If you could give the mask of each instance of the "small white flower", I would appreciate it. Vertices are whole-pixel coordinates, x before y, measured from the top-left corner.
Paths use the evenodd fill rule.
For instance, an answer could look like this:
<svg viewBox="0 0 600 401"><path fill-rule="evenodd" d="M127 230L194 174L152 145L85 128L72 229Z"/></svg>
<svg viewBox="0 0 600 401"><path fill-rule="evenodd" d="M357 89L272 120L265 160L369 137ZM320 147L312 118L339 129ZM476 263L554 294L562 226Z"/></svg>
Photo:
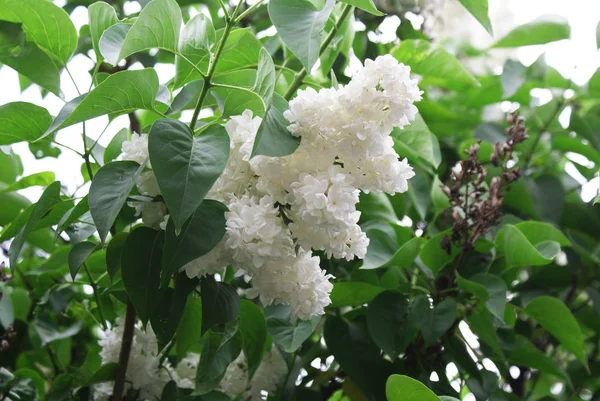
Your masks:
<svg viewBox="0 0 600 401"><path fill-rule="evenodd" d="M133 133L130 140L123 142L121 148L121 156L122 160L127 160L134 161L141 164L149 157L148 148L148 135L144 134L140 135L136 133ZM149 160L146 166L149 168L152 168Z"/></svg>

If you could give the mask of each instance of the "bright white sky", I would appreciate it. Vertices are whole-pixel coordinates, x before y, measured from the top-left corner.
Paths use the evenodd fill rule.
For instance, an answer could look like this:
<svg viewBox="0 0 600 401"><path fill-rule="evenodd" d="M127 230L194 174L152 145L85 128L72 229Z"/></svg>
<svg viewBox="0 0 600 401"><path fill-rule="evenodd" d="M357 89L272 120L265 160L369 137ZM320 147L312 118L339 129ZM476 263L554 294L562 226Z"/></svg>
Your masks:
<svg viewBox="0 0 600 401"><path fill-rule="evenodd" d="M595 36L596 27L600 19L600 0L571 0L567 6L563 0L490 0L490 16L496 37L500 37L513 28L545 14L557 14L567 18L572 28L572 38L568 40L541 46L533 46L516 50L511 56L516 57L528 65L545 51L548 64L552 65L568 78L572 76L576 84L583 85L600 65L600 52L596 49ZM36 161L30 153L25 143L13 145L14 150L21 156L24 165L25 175L43 171L53 171L69 192L75 190L82 182L79 171L82 161L80 156L64 148L58 159L48 158ZM446 0L445 8L442 12L443 23L436 36L440 38L449 37L458 37L470 40L480 48L488 45L494 41L487 33L471 16L466 15L456 0ZM0 105L16 101L27 101L47 108L55 116L65 103L51 93L43 99L37 87L31 87L21 94L20 92L17 72L5 66L0 69L0 79L2 90L0 94ZM87 71L93 68L92 60L78 54L69 64L69 68L82 93L86 91L90 84L91 78ZM81 124L62 130L57 136L57 141L78 149L82 147ZM121 116L113 121L98 143L106 146L114 134L123 127L128 127L128 116ZM108 121L106 116L89 121L86 125L88 136L94 140L98 137ZM77 91L67 75L64 71L61 80L65 99L69 100L77 96ZM88 23L87 10L78 6L71 15L77 29ZM156 65L161 83L167 82L175 73L172 65ZM31 188L22 192L35 201L41 192L41 188ZM136 2L126 2L126 11L134 12L140 9ZM499 50L499 61L508 56L503 50ZM589 188L587 192L593 195L594 189ZM58 5L65 0L56 0Z"/></svg>

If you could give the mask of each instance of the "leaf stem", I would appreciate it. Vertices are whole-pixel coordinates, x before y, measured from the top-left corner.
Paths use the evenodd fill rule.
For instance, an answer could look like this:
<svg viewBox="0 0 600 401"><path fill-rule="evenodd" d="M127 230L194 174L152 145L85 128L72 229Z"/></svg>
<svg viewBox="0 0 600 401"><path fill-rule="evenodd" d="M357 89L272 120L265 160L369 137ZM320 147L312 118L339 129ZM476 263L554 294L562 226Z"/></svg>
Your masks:
<svg viewBox="0 0 600 401"><path fill-rule="evenodd" d="M116 376L113 391L112 401L123 401L123 394L125 387L125 383L127 368L131 350L133 339L135 320L135 309L130 299L128 298L125 322L119 359L116 371Z"/></svg>
<svg viewBox="0 0 600 401"><path fill-rule="evenodd" d="M349 15L353 8L350 4L345 4L341 14L332 29L327 36L321 45L320 49L319 54L323 53L332 41L346 18ZM284 97L288 101L291 97L302 84L304 79L309 72L303 67L295 76L294 80L284 96Z"/></svg>
<svg viewBox="0 0 600 401"><path fill-rule="evenodd" d="M93 290L94 295L98 309L98 312L100 316L101 324L104 330L107 330L108 328L104 314L102 305L100 301L100 297L98 293L98 288L95 281L94 281L88 268L86 263L84 261L83 266L87 275L91 286Z"/></svg>
<svg viewBox="0 0 600 401"><path fill-rule="evenodd" d="M216 68L217 64L225 43L235 23L233 22L238 12L242 2L242 0L240 0L231 17L226 19L227 23L224 29L223 35L220 40L215 51L214 57L211 59L207 73L204 79L204 83L190 123L190 128L193 133L194 131L202 105L212 85L211 81ZM225 7L223 9L226 13Z"/></svg>
<svg viewBox="0 0 600 401"><path fill-rule="evenodd" d="M258 1L248 8L237 17L234 22L236 24L238 23L245 17L250 13L260 6L263 2L265 0L258 0Z"/></svg>

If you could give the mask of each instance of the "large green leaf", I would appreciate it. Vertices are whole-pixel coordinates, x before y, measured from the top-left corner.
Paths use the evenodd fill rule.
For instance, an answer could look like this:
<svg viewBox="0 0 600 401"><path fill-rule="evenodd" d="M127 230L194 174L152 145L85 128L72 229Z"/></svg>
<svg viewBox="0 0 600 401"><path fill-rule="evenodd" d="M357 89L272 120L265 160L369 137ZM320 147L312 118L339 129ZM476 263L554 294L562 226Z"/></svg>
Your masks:
<svg viewBox="0 0 600 401"><path fill-rule="evenodd" d="M261 155L275 157L279 157L291 154L296 150L300 143L300 138L294 136L287 130L288 122L282 114L289 108L287 101L277 94L274 94L271 105L267 111L265 116L258 130L252 151L252 156Z"/></svg>
<svg viewBox="0 0 600 401"><path fill-rule="evenodd" d="M121 60L130 55L138 52L155 48L177 52L180 32L180 28L182 20L181 9L175 0L152 0L143 9L127 33L116 59L107 57L107 61L115 65Z"/></svg>
<svg viewBox="0 0 600 401"><path fill-rule="evenodd" d="M5 226L11 223L20 213L23 209L30 205L30 201L25 197L17 193L4 193L0 192L0 204L2 204L2 208L0 208L0 226Z"/></svg>
<svg viewBox="0 0 600 401"><path fill-rule="evenodd" d="M210 50L214 44L216 39L216 34L211 20L201 13L192 18L185 26L182 32L179 42L179 53L188 60L186 60L180 56L176 56L175 62L176 68L174 83L176 87L193 80L201 78L200 74L188 63L191 62L195 65L202 71L206 73L210 56Z"/></svg>
<svg viewBox="0 0 600 401"><path fill-rule="evenodd" d="M104 31L118 22L118 18L115 9L109 4L103 1L99 1L88 6L89 28L93 48L99 61L102 57L99 47L99 42Z"/></svg>
<svg viewBox="0 0 600 401"><path fill-rule="evenodd" d="M215 281L214 276L204 276L201 281L202 311L202 333L206 332L214 326L224 324L233 321L238 317L240 309L240 302L239 297L235 289L227 283L219 282Z"/></svg>
<svg viewBox="0 0 600 401"><path fill-rule="evenodd" d="M54 58L58 62L65 66L77 47L77 32L69 16L64 10L53 3L45 0L0 0L0 19L12 22L21 22L28 38L34 42L41 48Z"/></svg>
<svg viewBox="0 0 600 401"><path fill-rule="evenodd" d="M417 327L412 320L409 319L409 305L405 296L398 292L391 291L387 291L380 294L370 303L367 314L367 321L369 332L377 345L394 360L414 339L417 333Z"/></svg>
<svg viewBox="0 0 600 401"><path fill-rule="evenodd" d="M440 398L426 386L417 380L407 376L394 374L387 379L386 386L386 396L388 401L440 401Z"/></svg>
<svg viewBox="0 0 600 401"><path fill-rule="evenodd" d="M225 373L228 365L238 356L242 349L242 337L241 333L238 329L238 321L227 323L223 332L218 332L210 330L205 333L202 338L202 352L196 376L196 386L194 394L205 394L216 388L219 384Z"/></svg>
<svg viewBox="0 0 600 401"><path fill-rule="evenodd" d="M433 237L424 244L419 254L422 262L435 274L439 273L447 264L451 263L458 254L458 250L454 247L449 255L441 246L441 241L444 236L450 235L450 232L442 232Z"/></svg>
<svg viewBox="0 0 600 401"><path fill-rule="evenodd" d="M150 68L139 70L123 71L110 75L89 93L78 97L67 103L59 113L42 138L60 129L103 115L107 115L111 118L140 109L154 110L154 100L158 92L159 87L158 78L155 70Z"/></svg>
<svg viewBox="0 0 600 401"><path fill-rule="evenodd" d="M488 14L488 0L458 0L477 20L491 35L493 34L491 25L490 20Z"/></svg>
<svg viewBox="0 0 600 401"><path fill-rule="evenodd" d="M341 1L348 4L352 5L369 13L376 16L380 16L385 15L377 9L373 1L374 0L339 0Z"/></svg>
<svg viewBox="0 0 600 401"><path fill-rule="evenodd" d="M177 354L180 359L184 358L187 354L190 348L199 343L201 338L202 312L201 299L196 297L192 294L188 299L183 311L177 331L177 335L176 348Z"/></svg>
<svg viewBox="0 0 600 401"><path fill-rule="evenodd" d="M441 164L441 155L439 143L437 137L433 135L426 124L419 113L410 125L406 126L402 130L398 129L393 129L392 136L394 138L395 148L401 158L408 157L411 162L415 159L422 159L428 164L436 168Z"/></svg>
<svg viewBox="0 0 600 401"><path fill-rule="evenodd" d="M187 263L207 253L219 243L225 234L225 214L227 207L218 201L210 200L204 200L188 221L183 226L180 234L176 235L173 222L169 219L166 230L165 247L163 257L162 279L163 285L168 282L171 276Z"/></svg>
<svg viewBox="0 0 600 401"><path fill-rule="evenodd" d="M364 282L335 282L330 296L331 300L331 307L354 306L359 306L368 303L385 290L384 288Z"/></svg>
<svg viewBox="0 0 600 401"><path fill-rule="evenodd" d="M506 307L507 287L505 282L500 277L485 273L479 273L471 277L470 276L470 281L477 283L484 287L489 297L489 298L485 300L488 310L499 319L504 320L505 309Z"/></svg>
<svg viewBox="0 0 600 401"><path fill-rule="evenodd" d="M113 236L106 249L106 260L107 272L111 280L113 280L121 268L121 259L122 253L127 237L130 234L126 232L121 232Z"/></svg>
<svg viewBox="0 0 600 401"><path fill-rule="evenodd" d="M136 179L144 167L132 161L116 161L104 165L95 175L90 188L88 199L91 214L99 233L101 241L104 241L123 206L131 190L135 184Z"/></svg>
<svg viewBox="0 0 600 401"><path fill-rule="evenodd" d="M33 230L35 226L42 218L46 216L51 209L57 204L61 202L60 193L61 186L58 180L46 188L36 204L32 208L26 223L22 229L15 238L11 244L9 250L9 261L12 272L17 264L20 252L28 236Z"/></svg>
<svg viewBox="0 0 600 401"><path fill-rule="evenodd" d="M566 305L559 299L547 296L542 296L533 299L525 308L525 312L534 319L551 334L558 339L563 347L573 353L581 363L587 367L587 360L584 354L584 338L580 328L576 320Z"/></svg>
<svg viewBox="0 0 600 401"><path fill-rule="evenodd" d="M23 141L33 141L39 138L45 132L52 122L52 118L46 109L30 103L24 102L13 102L0 106L0 145L6 145Z"/></svg>
<svg viewBox="0 0 600 401"><path fill-rule="evenodd" d="M566 18L558 15L547 15L538 18L528 23L515 28L502 38L495 43L493 47L516 47L543 44L569 38L571 32L570 27Z"/></svg>
<svg viewBox="0 0 600 401"><path fill-rule="evenodd" d="M560 245L554 241L544 241L537 244L533 245L521 231L515 226L508 224L503 227L502 231L498 233L496 240L496 247L504 253L507 268L532 265L531 266L545 265L550 263L560 250Z"/></svg>
<svg viewBox="0 0 600 401"><path fill-rule="evenodd" d="M452 298L448 298L435 306L434 309L429 310L423 318L421 325L421 332L424 338L425 346L429 346L435 343L435 341L447 332L454 323L458 316L457 310L458 306L457 302Z"/></svg>
<svg viewBox="0 0 600 401"><path fill-rule="evenodd" d="M157 338L159 350L162 350L172 339L176 332L184 312L189 295L196 287L199 280L196 278L191 279L187 277L185 273L179 273L175 279L175 288L167 288L164 293L157 306L151 313L150 319Z"/></svg>
<svg viewBox="0 0 600 401"><path fill-rule="evenodd" d="M436 46L425 40L404 40L390 52L397 60L411 67L412 71L423 76L425 83L452 89L460 90L479 85L478 81L474 78L455 56L449 53L445 49Z"/></svg>
<svg viewBox="0 0 600 401"><path fill-rule="evenodd" d="M87 241L83 241L74 245L71 249L69 253L68 258L69 270L72 278L74 281L78 272L81 267L85 262L90 255L96 250L96 244Z"/></svg>
<svg viewBox="0 0 600 401"><path fill-rule="evenodd" d="M160 284L160 270L162 257L163 235L162 231L156 231L147 227L137 227L130 233L125 241L121 257L121 276L128 295L142 321L146 323L150 318L161 299Z"/></svg>
<svg viewBox="0 0 600 401"><path fill-rule="evenodd" d="M47 186L55 181L55 173L47 171L32 174L21 178L17 181L1 190L3 192L10 192L34 186Z"/></svg>
<svg viewBox="0 0 600 401"><path fill-rule="evenodd" d="M276 77L274 63L268 51L263 46L260 50L259 57L258 66L255 83L252 89L261 96L266 106L269 105L275 88L275 79Z"/></svg>
<svg viewBox="0 0 600 401"><path fill-rule="evenodd" d="M111 63L117 63L117 62L122 45L128 33L132 26L131 22L119 22L107 28L101 36L98 43L98 48L102 58Z"/></svg>
<svg viewBox="0 0 600 401"><path fill-rule="evenodd" d="M307 0L273 0L269 2L269 13L272 22L282 40L291 51L302 63L308 72L310 71L316 62L319 56L321 43L321 34L330 15L335 4L334 0L327 0L322 10L318 10L313 3Z"/></svg>
<svg viewBox="0 0 600 401"><path fill-rule="evenodd" d="M309 320L301 320L292 318L291 309L289 305L278 304L266 307L264 311L266 318L268 332L272 337L274 342L286 352L291 353L297 351L303 343L314 331L322 318L319 316L314 316Z"/></svg>
<svg viewBox="0 0 600 401"><path fill-rule="evenodd" d="M154 122L149 134L149 150L150 158L158 183L174 224L176 232L180 231L184 223L197 209L212 186L224 169L229 155L229 138L224 128L219 125L211 125L197 136L193 135L188 126L177 120L161 119Z"/></svg>
<svg viewBox="0 0 600 401"><path fill-rule="evenodd" d="M543 353L525 337L521 335L517 335L514 347L509 354L508 359L510 362L519 366L525 366L533 368L545 373L551 374L559 378L565 379L570 383L570 378L557 364L557 363Z"/></svg>
<svg viewBox="0 0 600 401"><path fill-rule="evenodd" d="M243 343L243 350L248 366L248 380L251 380L262 360L265 349L265 345L267 340L267 326L265 317L261 308L250 301L246 300L240 301L239 329L242 335Z"/></svg>
<svg viewBox="0 0 600 401"><path fill-rule="evenodd" d="M60 83L60 69L51 57L32 42L26 42L22 47L22 51L17 55L12 55L0 56L0 62L12 68L22 75L41 87L58 96L61 96Z"/></svg>

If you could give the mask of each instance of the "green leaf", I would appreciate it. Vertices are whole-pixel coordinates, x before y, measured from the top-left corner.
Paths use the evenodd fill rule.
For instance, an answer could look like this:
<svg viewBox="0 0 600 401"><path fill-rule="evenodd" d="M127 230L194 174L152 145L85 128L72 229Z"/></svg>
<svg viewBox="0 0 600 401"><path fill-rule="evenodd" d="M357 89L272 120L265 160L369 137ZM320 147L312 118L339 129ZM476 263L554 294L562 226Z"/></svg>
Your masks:
<svg viewBox="0 0 600 401"><path fill-rule="evenodd" d="M424 338L425 344L426 347L431 345L444 334L447 332L454 323L458 316L458 312L457 311L458 305L453 298L448 298L435 306L433 310L429 310L421 324L421 332Z"/></svg>
<svg viewBox="0 0 600 401"><path fill-rule="evenodd" d="M553 336L558 339L563 347L573 353L582 364L587 367L587 360L584 354L584 338L580 328L576 320L566 305L559 299L547 296L542 296L533 299L525 308L525 312L536 321Z"/></svg>
<svg viewBox="0 0 600 401"><path fill-rule="evenodd" d="M98 2L91 4L88 8L89 27L92 44L97 60L101 60L102 56L99 46L99 42L102 35L108 28L114 25L118 22L118 18L115 9L107 3L103 1L98 1Z"/></svg>
<svg viewBox="0 0 600 401"><path fill-rule="evenodd" d="M271 105L267 111L265 116L258 130L252 151L252 157L259 155L278 157L285 156L291 154L296 150L300 143L300 138L293 136L287 129L289 123L282 114L289 108L287 101L277 94L274 94Z"/></svg>
<svg viewBox="0 0 600 401"><path fill-rule="evenodd" d="M23 196L17 193L4 193L0 192L0 204L2 204L2 208L0 208L0 226L5 226L11 223L20 213L24 209L30 205L29 200Z"/></svg>
<svg viewBox="0 0 600 401"><path fill-rule="evenodd" d="M408 376L394 374L387 379L386 388L386 396L388 401L440 401L440 398L422 383Z"/></svg>
<svg viewBox="0 0 600 401"><path fill-rule="evenodd" d="M488 291L484 285L474 281L463 278L457 271L457 284L458 288L462 289L462 290L474 295L480 300L484 302L489 301L490 295Z"/></svg>
<svg viewBox="0 0 600 401"><path fill-rule="evenodd" d="M377 9L373 1L374 0L339 0L341 1L348 4L352 5L369 13L376 16L383 16L384 14Z"/></svg>
<svg viewBox="0 0 600 401"><path fill-rule="evenodd" d="M273 61L268 51L263 47L261 47L259 55L258 68L256 76L256 81L252 89L262 97L265 105L269 106L275 87L275 81L276 75Z"/></svg>
<svg viewBox="0 0 600 401"><path fill-rule="evenodd" d="M248 365L248 380L251 380L262 360L265 349L265 345L267 341L267 325L266 320L261 308L250 301L246 300L240 301L239 328L242 336L243 344L242 348Z"/></svg>
<svg viewBox="0 0 600 401"><path fill-rule="evenodd" d="M298 350L305 340L309 338L321 320L321 316L314 316L309 320L301 320L292 318L291 309L290 305L276 304L264 308L268 332L272 337L274 342L286 352L292 353Z"/></svg>
<svg viewBox="0 0 600 401"><path fill-rule="evenodd" d="M551 374L559 378L565 379L570 384L570 378L552 359L543 353L525 337L521 335L517 335L515 345L509 354L508 361L519 366L526 366L538 370L542 372Z"/></svg>
<svg viewBox="0 0 600 401"><path fill-rule="evenodd" d="M0 106L0 145L7 145L23 141L31 142L39 138L45 132L52 122L52 118L46 109L27 102L13 102Z"/></svg>
<svg viewBox="0 0 600 401"><path fill-rule="evenodd" d="M509 59L505 62L502 73L501 78L501 82L503 90L503 98L508 98L514 95L519 89L527 80L526 75L526 67L518 61L514 61Z"/></svg>
<svg viewBox="0 0 600 401"><path fill-rule="evenodd" d="M423 263L435 274L439 273L446 265L452 262L458 253L458 249L452 246L452 251L450 255L441 247L441 241L443 236L451 235L449 232L442 232L433 237L424 244L419 255Z"/></svg>
<svg viewBox="0 0 600 401"><path fill-rule="evenodd" d="M487 31L491 35L493 35L492 29L490 21L488 14L488 0L459 0L459 1Z"/></svg>
<svg viewBox="0 0 600 401"><path fill-rule="evenodd" d="M125 232L121 232L113 236L106 249L106 260L107 272L111 280L113 280L118 272L121 268L122 251L129 233Z"/></svg>
<svg viewBox="0 0 600 401"><path fill-rule="evenodd" d="M64 10L53 3L45 0L0 0L0 19L12 22L21 22L28 38L34 42L41 48L64 66L70 58L77 47L77 32L69 16Z"/></svg>
<svg viewBox="0 0 600 401"><path fill-rule="evenodd" d="M98 46L99 51L103 59L110 63L116 66L120 51L127 35L132 26L131 22L121 22L113 25L106 29L99 39ZM102 81L97 81L96 84L98 84Z"/></svg>
<svg viewBox="0 0 600 401"><path fill-rule="evenodd" d="M98 370L97 369L94 373L86 382L85 384L89 386L100 383L109 381L113 381L115 380L118 363L113 362L102 365Z"/></svg>
<svg viewBox="0 0 600 401"><path fill-rule="evenodd" d="M121 272L123 283L129 297L142 321L146 324L161 298L159 289L160 283L160 271L162 256L163 233L147 227L136 227L129 235L125 241L121 257Z"/></svg>
<svg viewBox="0 0 600 401"><path fill-rule="evenodd" d="M192 295L188 300L184 308L183 313L177 331L177 338L176 349L179 359L184 358L187 354L191 347L200 342L201 337L202 311L201 299L197 298Z"/></svg>
<svg viewBox="0 0 600 401"><path fill-rule="evenodd" d="M469 278L471 281L482 285L485 289L489 297L485 302L487 307L491 313L499 319L504 320L505 309L506 307L507 287L505 282L500 277L485 273L479 273Z"/></svg>
<svg viewBox="0 0 600 401"><path fill-rule="evenodd" d="M308 72L310 71L319 57L321 42L321 34L329 17L335 4L334 0L326 0L325 4L322 10L318 10L313 3L307 0L273 0L268 3L269 14L272 22L282 40L291 51L302 63Z"/></svg>
<svg viewBox="0 0 600 401"><path fill-rule="evenodd" d="M239 330L237 320L226 325L223 332L217 332L210 330L205 333L202 338L202 351L196 377L196 387L193 394L204 394L209 392L217 387L224 375L229 364L236 359L242 349L242 336Z"/></svg>
<svg viewBox="0 0 600 401"><path fill-rule="evenodd" d="M57 204L61 202L60 193L61 186L58 180L46 188L36 204L32 208L28 219L24 226L20 231L11 244L9 250L9 262L13 273L18 261L20 252L28 236L33 230L37 223Z"/></svg>
<svg viewBox="0 0 600 401"><path fill-rule="evenodd" d="M72 247L69 253L68 258L69 271L73 280L74 281L77 274L82 265L83 265L89 256L96 250L97 246L96 244L89 242L85 241L76 244Z"/></svg>
<svg viewBox="0 0 600 401"><path fill-rule="evenodd" d="M101 241L104 241L127 199L128 195L135 184L136 179L144 167L132 161L116 161L104 165L95 175L90 188L88 199L91 214L99 233Z"/></svg>
<svg viewBox="0 0 600 401"><path fill-rule="evenodd" d="M13 56L0 56L0 62L12 68L24 77L26 77L44 89L60 97L62 94L60 88L60 69L55 63L51 57L32 42L27 42L23 44L21 54Z"/></svg>
<svg viewBox="0 0 600 401"><path fill-rule="evenodd" d="M176 56L175 61L176 70L174 82L176 88L193 80L202 78L198 72L193 68L187 60L191 62L204 73L206 73L210 56L210 51L216 40L216 34L211 20L201 13L193 17L185 26L182 32L179 42L179 53L184 57ZM186 61L183 57L187 58Z"/></svg>
<svg viewBox="0 0 600 401"><path fill-rule="evenodd" d="M224 169L229 155L229 138L225 129L218 125L211 125L197 136L193 135L188 126L177 120L161 119L154 122L149 133L149 150L150 160L160 188L170 213L177 233L179 232L187 219L198 209L204 198Z"/></svg>
<svg viewBox="0 0 600 401"><path fill-rule="evenodd" d="M186 274L182 272L177 275L175 279L175 289L171 288L166 289L163 296L157 304L155 308L151 313L150 319L157 338L159 352L165 348L172 339L178 327L185 309L188 297L196 287L199 281L197 278L189 279Z"/></svg>
<svg viewBox="0 0 600 401"><path fill-rule="evenodd" d="M72 337L80 332L83 325L83 321L77 321L72 325L64 329L61 329L44 320L37 319L32 321L31 325L41 340L41 345L44 346L52 342Z"/></svg>
<svg viewBox="0 0 600 401"><path fill-rule="evenodd" d="M386 266L391 261L398 249L398 245L395 239L385 231L374 227L366 232L367 236L369 239L369 243L365 257L361 269L373 269Z"/></svg>
<svg viewBox="0 0 600 401"><path fill-rule="evenodd" d="M547 241L553 241L562 246L571 246L571 242L561 231L550 224L533 220L528 220L514 225L517 229L523 233L530 243L534 245ZM503 235L499 231L498 236Z"/></svg>
<svg viewBox="0 0 600 401"><path fill-rule="evenodd" d="M225 214L227 207L223 204L217 201L205 199L191 217L183 226L180 234L176 235L173 222L169 219L166 230L165 247L163 257L162 279L163 285L167 283L172 274L176 273L182 267L188 263L206 254L216 246L221 240L225 233Z"/></svg>
<svg viewBox="0 0 600 401"><path fill-rule="evenodd" d="M331 307L354 306L359 306L368 303L386 289L364 282L335 282L333 289L330 295L331 301Z"/></svg>
<svg viewBox="0 0 600 401"><path fill-rule="evenodd" d="M239 297L235 289L228 284L215 281L214 276L204 276L201 281L202 313L202 333L206 332L214 326L224 324L233 321L238 317L240 309L240 302Z"/></svg>
<svg viewBox="0 0 600 401"><path fill-rule="evenodd" d="M483 342L492 348L497 354L501 354L499 342L495 325L494 327L493 317L488 309L482 308L481 310L477 310L468 317L467 321L470 328L479 338Z"/></svg>
<svg viewBox="0 0 600 401"><path fill-rule="evenodd" d="M392 132L392 136L394 140L395 148L398 153L402 158L407 157L411 160L418 159L422 159L428 164L436 168L441 164L441 154L438 140L436 136L432 134L419 113L410 125L406 126L402 130L395 128Z"/></svg>
<svg viewBox="0 0 600 401"><path fill-rule="evenodd" d="M178 396L179 390L177 384L174 380L170 380L164 387L162 391L160 400L163 401L167 401L178 400L179 398L179 394Z"/></svg>
<svg viewBox="0 0 600 401"><path fill-rule="evenodd" d="M596 29L596 45L599 50L600 48L600 22L599 22Z"/></svg>
<svg viewBox="0 0 600 401"><path fill-rule="evenodd" d="M154 110L154 100L159 88L157 73L152 67L140 70L123 71L112 74L86 95L79 96L66 104L45 133L42 138L60 129L103 115L107 115L111 118L140 109Z"/></svg>
<svg viewBox="0 0 600 401"><path fill-rule="evenodd" d="M495 43L493 47L497 48L504 47L516 47L542 44L570 38L571 29L566 18L556 15L545 15L514 29Z"/></svg>
<svg viewBox="0 0 600 401"><path fill-rule="evenodd" d="M52 172L42 172L38 173L35 173L31 175L23 177L17 181L1 190L3 192L11 192L30 187L35 186L47 186L55 181L55 174Z"/></svg>
<svg viewBox="0 0 600 401"><path fill-rule="evenodd" d="M367 321L369 332L375 343L393 360L413 341L417 333L417 328L413 321L409 319L409 314L410 308L405 296L398 292L392 291L386 291L378 295L370 304L367 313Z"/></svg>
<svg viewBox="0 0 600 401"><path fill-rule="evenodd" d="M503 227L502 231L498 233L496 240L496 246L499 250L504 252L507 268L526 266L536 266L549 264L560 250L559 244L555 242L550 242L555 244L558 248L555 254L550 253L546 253L546 249L540 248L548 242L541 242L534 247L531 242L528 241L526 236L513 225L508 224Z"/></svg>
<svg viewBox="0 0 600 401"><path fill-rule="evenodd" d="M122 143L128 139L128 135L129 131L125 128L123 128L113 137L106 148L104 152L103 158L104 164L106 164L116 159L121 153L121 149Z"/></svg>
<svg viewBox="0 0 600 401"><path fill-rule="evenodd" d="M115 65L121 60L132 54L149 49L156 48L173 52L177 52L179 39L180 28L182 20L181 9L175 0L153 0L144 7L126 35L117 57L107 57L106 53L104 55L108 62Z"/></svg>
<svg viewBox="0 0 600 401"><path fill-rule="evenodd" d="M397 46L391 50L390 54L399 61L411 67L412 71L423 76L423 83L425 83L450 89L461 90L465 89L469 87L479 86L478 82L459 61L456 57L449 53L445 49L436 46L425 40L404 40Z"/></svg>

